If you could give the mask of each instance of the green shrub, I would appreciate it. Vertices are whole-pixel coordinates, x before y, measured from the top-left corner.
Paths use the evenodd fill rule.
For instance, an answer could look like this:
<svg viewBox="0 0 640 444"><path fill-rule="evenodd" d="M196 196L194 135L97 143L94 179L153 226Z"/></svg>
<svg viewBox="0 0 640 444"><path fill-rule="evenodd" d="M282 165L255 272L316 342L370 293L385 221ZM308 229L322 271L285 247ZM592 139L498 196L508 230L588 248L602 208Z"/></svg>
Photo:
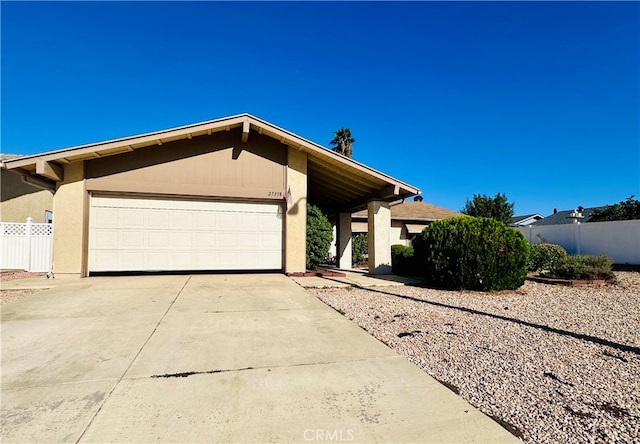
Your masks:
<svg viewBox="0 0 640 444"><path fill-rule="evenodd" d="M602 279L610 282L615 281L615 275L612 271L612 259L605 255L593 256L586 256L572 255L566 257L558 264L549 271L546 276L563 279L588 280Z"/></svg>
<svg viewBox="0 0 640 444"><path fill-rule="evenodd" d="M397 275L407 276L411 276L416 274L414 262L414 249L408 246L397 244L391 246L392 268L393 273Z"/></svg>
<svg viewBox="0 0 640 444"><path fill-rule="evenodd" d="M366 233L361 233L353 236L352 241L352 264L359 264L365 262L365 255L368 254L368 237Z"/></svg>
<svg viewBox="0 0 640 444"><path fill-rule="evenodd" d="M549 270L559 265L567 256L567 252L560 245L545 243L531 245L530 255L527 267L528 271L538 271Z"/></svg>
<svg viewBox="0 0 640 444"><path fill-rule="evenodd" d="M523 285L526 277L526 267L529 255L529 246L524 237L520 232L494 219L464 216L432 222L414 240L414 253L417 268L424 276L430 285L450 289L467 289L488 291L518 288Z"/></svg>
<svg viewBox="0 0 640 444"><path fill-rule="evenodd" d="M306 245L306 268L312 270L317 268L317 266L325 260L328 254L333 237L333 231L331 223L318 207L308 204L307 205Z"/></svg>

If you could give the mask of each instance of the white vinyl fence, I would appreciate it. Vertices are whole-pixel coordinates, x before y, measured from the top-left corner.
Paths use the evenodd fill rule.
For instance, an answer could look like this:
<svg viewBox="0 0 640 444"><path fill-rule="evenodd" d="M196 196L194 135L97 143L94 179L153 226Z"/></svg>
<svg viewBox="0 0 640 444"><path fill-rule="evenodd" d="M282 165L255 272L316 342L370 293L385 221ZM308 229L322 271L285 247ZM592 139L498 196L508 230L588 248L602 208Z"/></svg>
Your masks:
<svg viewBox="0 0 640 444"><path fill-rule="evenodd" d="M531 244L542 243L551 243L561 245L569 254L592 255L604 254L612 258L613 262L617 264L629 264L640 265L640 220L628 220L624 221L596 222L573 224L566 224L516 227Z"/></svg>
<svg viewBox="0 0 640 444"><path fill-rule="evenodd" d="M50 272L52 245L52 224L40 223L33 223L31 218L28 218L26 223L0 223L0 269L12 269L23 270L33 272Z"/></svg>

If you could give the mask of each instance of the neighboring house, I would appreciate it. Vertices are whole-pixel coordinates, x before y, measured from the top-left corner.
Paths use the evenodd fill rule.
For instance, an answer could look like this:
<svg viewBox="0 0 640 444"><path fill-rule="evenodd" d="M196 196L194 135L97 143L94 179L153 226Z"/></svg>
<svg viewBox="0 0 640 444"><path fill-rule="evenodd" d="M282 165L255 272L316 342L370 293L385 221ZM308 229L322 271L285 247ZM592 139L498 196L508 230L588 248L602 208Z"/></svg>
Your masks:
<svg viewBox="0 0 640 444"><path fill-rule="evenodd" d="M4 169L4 163L9 160L17 158L21 156L4 154L0 156L0 162L2 166L0 170L0 222L22 223L26 222L27 218L31 217L35 223L42 223L51 222L53 206L53 187L36 179L29 178L10 170Z"/></svg>
<svg viewBox="0 0 640 444"><path fill-rule="evenodd" d="M531 214L511 217L511 226L527 226L532 224L544 218L545 217L537 213Z"/></svg>
<svg viewBox="0 0 640 444"><path fill-rule="evenodd" d="M586 208L581 207L575 208L577 209L558 211L555 208L553 214L545 217L529 225L537 226L546 225L571 224L575 221L583 223L588 221L589 217L593 214L594 210L607 208L604 206L600 207ZM577 218L571 216L577 216Z"/></svg>
<svg viewBox="0 0 640 444"><path fill-rule="evenodd" d="M373 223L374 252L369 254L369 268L372 273L390 272L390 252L381 240L389 238L390 222L389 202L419 194L418 189L249 114L243 114L185 126L7 160L4 165L6 169L43 182L56 189L53 199L54 220L53 269L54 274L75 274L83 276L101 272L204 270L274 270L290 273L305 272L306 202L318 205L324 212L337 220L340 228L339 245L339 264L344 267L350 266L351 213L367 208Z"/></svg>
<svg viewBox="0 0 640 444"><path fill-rule="evenodd" d="M399 244L410 246L412 237L421 232L432 221L460 216L460 213L430 204L422 200L422 196L416 196L413 201L400 201L390 204L391 218L390 245ZM368 216L366 211L360 211L352 215L352 234L368 233Z"/></svg>

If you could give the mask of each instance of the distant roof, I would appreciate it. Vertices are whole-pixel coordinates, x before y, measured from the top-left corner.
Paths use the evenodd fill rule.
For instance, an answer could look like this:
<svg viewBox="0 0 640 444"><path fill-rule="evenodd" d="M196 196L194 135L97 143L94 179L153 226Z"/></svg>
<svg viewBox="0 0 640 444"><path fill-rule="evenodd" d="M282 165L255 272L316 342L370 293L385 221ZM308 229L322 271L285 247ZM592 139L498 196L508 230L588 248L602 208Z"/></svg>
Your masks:
<svg viewBox="0 0 640 444"><path fill-rule="evenodd" d="M543 219L544 218L541 214L535 213L534 214L530 214L518 216L513 216L511 219L511 225L521 225L523 224L528 225L537 220Z"/></svg>
<svg viewBox="0 0 640 444"><path fill-rule="evenodd" d="M431 221L460 216L460 213L425 202L411 201L400 202L390 204L391 218L396 220L413 221ZM362 218L366 219L368 215L366 209L353 214L352 218Z"/></svg>
<svg viewBox="0 0 640 444"><path fill-rule="evenodd" d="M531 225L535 226L548 225L569 224L573 223L573 219L567 217L576 210L572 209L568 210L559 211L531 224ZM586 222L594 211L594 210L599 209L603 209L607 207L602 206L601 207L583 208L582 212L583 218L579 220L582 222Z"/></svg>

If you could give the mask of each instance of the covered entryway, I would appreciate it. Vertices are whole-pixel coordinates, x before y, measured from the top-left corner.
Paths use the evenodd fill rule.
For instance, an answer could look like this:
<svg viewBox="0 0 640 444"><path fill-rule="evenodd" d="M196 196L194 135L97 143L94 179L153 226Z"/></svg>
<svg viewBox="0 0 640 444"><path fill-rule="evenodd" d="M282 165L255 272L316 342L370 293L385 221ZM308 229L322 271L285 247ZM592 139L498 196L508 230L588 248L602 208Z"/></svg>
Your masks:
<svg viewBox="0 0 640 444"><path fill-rule="evenodd" d="M283 270L283 221L282 206L278 203L243 203L160 197L98 195L91 195L90 206L88 272L209 270Z"/></svg>

